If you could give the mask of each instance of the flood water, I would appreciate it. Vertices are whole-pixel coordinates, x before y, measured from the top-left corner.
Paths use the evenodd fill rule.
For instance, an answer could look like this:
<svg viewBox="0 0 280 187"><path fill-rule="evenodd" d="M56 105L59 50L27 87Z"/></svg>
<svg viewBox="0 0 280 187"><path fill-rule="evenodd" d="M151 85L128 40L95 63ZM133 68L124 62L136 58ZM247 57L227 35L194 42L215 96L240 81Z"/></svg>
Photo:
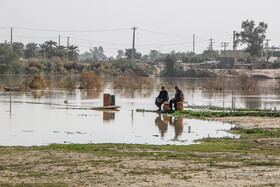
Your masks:
<svg viewBox="0 0 280 187"><path fill-rule="evenodd" d="M0 132L0 145L6 145L10 146L15 145L29 146L34 145L46 145L54 143L64 144L75 143L123 143L154 144L158 145L167 144L186 145L196 143L193 141L206 137L232 137L235 135L225 132L235 125L220 122L192 119L185 119L166 116L148 112L142 113L136 112L136 109L141 109L156 110L154 103L154 99L158 94L158 89L134 91L128 90L118 90L112 89L112 81L115 77L105 77L103 80L105 84L104 90L74 90L70 91L59 89L55 89L42 91L16 92L9 93L1 90L0 95L0 115L1 119ZM263 88L259 90L242 92L235 90L227 90L220 92L203 89L203 83L206 79L158 78L153 78L153 82L159 85L163 82L168 81L172 87L177 84L181 86L184 92L185 98L189 105L211 105L228 107L271 108L280 108L280 98L277 93L269 89L273 82L269 80L257 82ZM114 94L116 98L116 104L121 106L120 110L112 112L108 111L84 110L85 108L103 106L103 93L107 93ZM11 84L15 84L27 78L23 76L12 76L2 75L0 78L0 83L7 85ZM66 80L65 76L50 77L55 81ZM174 97L174 91L169 92L170 97ZM63 102L67 100L67 105Z"/></svg>

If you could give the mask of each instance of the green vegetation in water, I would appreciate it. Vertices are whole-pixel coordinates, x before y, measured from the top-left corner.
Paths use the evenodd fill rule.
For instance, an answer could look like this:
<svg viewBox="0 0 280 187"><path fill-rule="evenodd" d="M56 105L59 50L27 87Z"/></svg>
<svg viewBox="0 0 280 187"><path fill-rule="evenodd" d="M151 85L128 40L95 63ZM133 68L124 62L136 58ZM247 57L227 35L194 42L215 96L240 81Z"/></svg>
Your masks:
<svg viewBox="0 0 280 187"><path fill-rule="evenodd" d="M223 110L230 111L251 111L266 112L270 112L268 111L272 112L272 111L274 112L278 110L266 109L262 109L246 108L231 108L215 107L210 107L207 109L212 110L220 110L225 111Z"/></svg>
<svg viewBox="0 0 280 187"><path fill-rule="evenodd" d="M223 108L221 108L211 107L211 110L217 110L215 111L195 111L191 110L175 111L158 111L152 110L138 109L135 111L140 112L155 112L159 113L172 114L173 116L187 118L198 118L213 117L217 117L236 116L251 116L270 117L280 117L280 111L275 110L271 110L253 109L234 109L230 111L223 111Z"/></svg>
<svg viewBox="0 0 280 187"><path fill-rule="evenodd" d="M177 111L174 113L173 114L174 116L183 117L196 117L200 118L207 117L217 117L236 116L252 116L269 117L280 117L280 112L276 111L272 112L261 111L257 112L251 111L223 111L219 112L213 111L198 111L185 110L181 111Z"/></svg>

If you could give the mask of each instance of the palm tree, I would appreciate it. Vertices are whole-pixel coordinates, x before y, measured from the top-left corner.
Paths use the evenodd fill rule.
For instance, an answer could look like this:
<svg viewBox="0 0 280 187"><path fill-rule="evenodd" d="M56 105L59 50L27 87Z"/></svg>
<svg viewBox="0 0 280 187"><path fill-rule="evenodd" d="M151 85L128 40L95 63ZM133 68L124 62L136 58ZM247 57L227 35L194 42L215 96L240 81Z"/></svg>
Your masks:
<svg viewBox="0 0 280 187"><path fill-rule="evenodd" d="M55 56L57 56L61 58L66 58L67 54L67 52L66 47L65 47L61 45L56 48L56 52Z"/></svg>
<svg viewBox="0 0 280 187"><path fill-rule="evenodd" d="M46 41L46 42L40 45L41 49L41 53L42 53L48 58L50 58L56 55L56 53L57 43L55 41L51 40L50 41Z"/></svg>
<svg viewBox="0 0 280 187"><path fill-rule="evenodd" d="M26 47L24 53L25 58L28 58L37 57L39 52L38 44L34 43L30 43L26 44Z"/></svg>
<svg viewBox="0 0 280 187"><path fill-rule="evenodd" d="M69 61L70 60L76 60L77 59L79 55L79 51L78 46L70 45L68 48Z"/></svg>
<svg viewBox="0 0 280 187"><path fill-rule="evenodd" d="M46 43L42 43L44 44L39 44L40 48L39 52L42 57L46 57L47 55L47 47Z"/></svg>

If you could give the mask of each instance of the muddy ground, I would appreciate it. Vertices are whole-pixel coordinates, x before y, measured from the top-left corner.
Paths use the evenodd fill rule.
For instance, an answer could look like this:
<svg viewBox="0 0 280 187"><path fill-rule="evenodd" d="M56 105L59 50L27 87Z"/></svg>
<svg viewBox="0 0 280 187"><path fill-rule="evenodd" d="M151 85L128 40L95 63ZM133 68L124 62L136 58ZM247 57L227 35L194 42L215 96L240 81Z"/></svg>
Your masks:
<svg viewBox="0 0 280 187"><path fill-rule="evenodd" d="M227 117L216 117L213 119L219 121L223 122L232 123L237 125L241 127L248 128L260 128L264 129L269 128L280 129L280 118L268 117L249 116L244 116L238 117L231 116Z"/></svg>

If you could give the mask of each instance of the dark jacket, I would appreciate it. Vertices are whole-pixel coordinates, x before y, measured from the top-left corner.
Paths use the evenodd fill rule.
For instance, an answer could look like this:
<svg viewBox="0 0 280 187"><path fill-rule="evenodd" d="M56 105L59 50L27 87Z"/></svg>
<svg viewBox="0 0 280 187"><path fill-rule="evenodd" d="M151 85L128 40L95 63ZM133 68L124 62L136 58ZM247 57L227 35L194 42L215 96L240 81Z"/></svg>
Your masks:
<svg viewBox="0 0 280 187"><path fill-rule="evenodd" d="M182 91L183 90L178 89L177 91L176 89L175 98L173 98L177 101L184 101L184 95Z"/></svg>
<svg viewBox="0 0 280 187"><path fill-rule="evenodd" d="M160 99L165 100L163 101L168 101L169 99L168 93L167 90L161 90L157 98Z"/></svg>

